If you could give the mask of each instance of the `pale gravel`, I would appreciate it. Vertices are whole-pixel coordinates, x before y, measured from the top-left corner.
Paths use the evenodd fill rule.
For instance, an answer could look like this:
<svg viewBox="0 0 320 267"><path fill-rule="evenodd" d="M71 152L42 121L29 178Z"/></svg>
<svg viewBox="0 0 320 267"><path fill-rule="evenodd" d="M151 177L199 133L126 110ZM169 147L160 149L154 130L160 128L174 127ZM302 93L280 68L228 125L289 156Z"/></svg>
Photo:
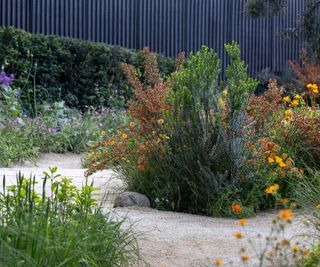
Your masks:
<svg viewBox="0 0 320 267"><path fill-rule="evenodd" d="M113 173L109 170L94 175L95 185L102 188L103 195L107 192L109 196L106 208L109 212L111 210L114 216L118 218L126 218L128 223L133 223L134 229L138 236L138 241L140 248L141 255L144 261L138 265L156 267L162 266L169 267L195 267L214 266L214 260L221 257L225 262L234 261L234 266L241 266L239 262L239 250L243 247L247 247L249 253L253 254L254 251L245 240L235 240L232 235L238 231L242 231L245 235L254 241L256 250L262 247L261 243L270 230L272 220L276 215L275 211L260 214L257 216L248 220L248 225L244 228L240 227L235 219L214 218L202 216L179 213L160 211L152 209L130 208L122 208L112 209L112 201L117 190L122 186L122 182L113 177ZM73 178L77 186L81 186L84 181L83 175L85 170L81 166L81 156L73 154L51 154L44 154L37 163L28 162L6 169L0 169L0 176L6 174L8 178L13 178L16 172L20 170L27 176L31 173L41 176L41 174L49 166L57 166L61 174ZM301 226L298 222L287 229L286 237L290 238L300 232ZM257 234L262 234L263 238L257 238ZM256 265L252 263L245 266L253 266Z"/></svg>

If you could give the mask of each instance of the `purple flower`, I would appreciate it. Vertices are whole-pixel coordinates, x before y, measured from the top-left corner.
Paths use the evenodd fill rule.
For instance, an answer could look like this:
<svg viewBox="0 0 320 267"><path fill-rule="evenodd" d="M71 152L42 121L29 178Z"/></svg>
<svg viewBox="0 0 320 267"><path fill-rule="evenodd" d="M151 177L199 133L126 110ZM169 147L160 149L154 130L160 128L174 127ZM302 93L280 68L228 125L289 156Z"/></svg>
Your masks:
<svg viewBox="0 0 320 267"><path fill-rule="evenodd" d="M6 86L11 86L14 79L14 75L12 73L10 76L6 76L6 73L3 71L1 71L0 76L0 84Z"/></svg>

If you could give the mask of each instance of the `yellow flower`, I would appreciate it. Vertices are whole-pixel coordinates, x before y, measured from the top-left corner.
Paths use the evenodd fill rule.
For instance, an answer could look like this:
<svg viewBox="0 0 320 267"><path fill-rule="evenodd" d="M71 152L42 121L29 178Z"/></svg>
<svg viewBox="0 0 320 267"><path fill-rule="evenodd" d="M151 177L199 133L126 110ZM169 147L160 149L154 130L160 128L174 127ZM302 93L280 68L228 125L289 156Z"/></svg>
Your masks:
<svg viewBox="0 0 320 267"><path fill-rule="evenodd" d="M275 160L278 164L279 163L283 162L282 158L278 157L280 156L275 156Z"/></svg>
<svg viewBox="0 0 320 267"><path fill-rule="evenodd" d="M297 246L292 246L291 249L293 253L296 253L301 249Z"/></svg>
<svg viewBox="0 0 320 267"><path fill-rule="evenodd" d="M314 89L313 92L314 93L316 94L320 92L319 91L318 89Z"/></svg>
<svg viewBox="0 0 320 267"><path fill-rule="evenodd" d="M116 143L114 142L116 141L112 140L108 143L112 146Z"/></svg>
<svg viewBox="0 0 320 267"><path fill-rule="evenodd" d="M89 159L93 158L93 154L89 153L91 154L87 154L89 155L87 156Z"/></svg>
<svg viewBox="0 0 320 267"><path fill-rule="evenodd" d="M307 85L307 88L312 91L315 92L313 91L318 91L318 87L317 84L311 84L311 83Z"/></svg>
<svg viewBox="0 0 320 267"><path fill-rule="evenodd" d="M237 239L242 239L243 237L241 233L239 232L236 233L232 235Z"/></svg>
<svg viewBox="0 0 320 267"><path fill-rule="evenodd" d="M316 207L316 209L320 209L320 205L319 203Z"/></svg>
<svg viewBox="0 0 320 267"><path fill-rule="evenodd" d="M127 134L122 134L122 138L125 139L129 138L128 137Z"/></svg>
<svg viewBox="0 0 320 267"><path fill-rule="evenodd" d="M285 168L287 165L283 162L279 162L278 164L280 168Z"/></svg>
<svg viewBox="0 0 320 267"><path fill-rule="evenodd" d="M297 100L295 100L291 102L291 106L294 107L298 106L299 105L299 101Z"/></svg>
<svg viewBox="0 0 320 267"><path fill-rule="evenodd" d="M106 134L106 132L105 131L101 131L100 135L101 133L101 136L105 136Z"/></svg>
<svg viewBox="0 0 320 267"><path fill-rule="evenodd" d="M164 123L164 119L160 119L156 121L158 122L157 123L160 125L162 125Z"/></svg>
<svg viewBox="0 0 320 267"><path fill-rule="evenodd" d="M243 262L245 262L249 260L250 258L250 256L248 255L242 255L241 258Z"/></svg>
<svg viewBox="0 0 320 267"><path fill-rule="evenodd" d="M289 209L283 209L285 210L281 210L279 213L279 217L284 220L287 221L288 221L293 217L294 213Z"/></svg>
<svg viewBox="0 0 320 267"><path fill-rule="evenodd" d="M129 123L130 127L134 127L135 126L135 122L131 122Z"/></svg>
<svg viewBox="0 0 320 267"><path fill-rule="evenodd" d="M270 165L271 164L274 163L274 159L270 157L268 157L268 161Z"/></svg>
<svg viewBox="0 0 320 267"><path fill-rule="evenodd" d="M265 193L274 195L275 194L276 194L280 187L278 184L273 184L272 186L268 187L265 191Z"/></svg>
<svg viewBox="0 0 320 267"><path fill-rule="evenodd" d="M224 108L225 107L227 102L221 97L218 97L218 103L221 108Z"/></svg>
<svg viewBox="0 0 320 267"><path fill-rule="evenodd" d="M292 115L292 111L293 110L289 109L285 111L285 117L289 119Z"/></svg>
<svg viewBox="0 0 320 267"><path fill-rule="evenodd" d="M228 90L226 89L223 90L223 95L226 96L228 95Z"/></svg>
<svg viewBox="0 0 320 267"><path fill-rule="evenodd" d="M290 103L291 102L291 98L288 96L287 96L283 98L284 101Z"/></svg>
<svg viewBox="0 0 320 267"><path fill-rule="evenodd" d="M247 224L247 219L243 218L245 219L241 219L237 222L242 226L243 226Z"/></svg>
<svg viewBox="0 0 320 267"><path fill-rule="evenodd" d="M294 99L298 99L297 100L301 99L301 96L297 94L297 95L294 96Z"/></svg>
<svg viewBox="0 0 320 267"><path fill-rule="evenodd" d="M221 259L216 259L215 261L215 265L218 266L222 266L224 263L225 262Z"/></svg>
<svg viewBox="0 0 320 267"><path fill-rule="evenodd" d="M231 210L235 213L239 213L242 212L242 207L238 204L234 204L236 203L232 204L231 208L233 209Z"/></svg>

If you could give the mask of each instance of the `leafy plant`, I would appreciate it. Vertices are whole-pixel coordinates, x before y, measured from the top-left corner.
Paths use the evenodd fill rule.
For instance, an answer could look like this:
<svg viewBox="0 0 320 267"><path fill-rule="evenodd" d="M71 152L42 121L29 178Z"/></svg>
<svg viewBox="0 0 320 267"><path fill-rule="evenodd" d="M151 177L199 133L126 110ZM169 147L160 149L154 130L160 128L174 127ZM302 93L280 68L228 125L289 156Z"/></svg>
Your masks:
<svg viewBox="0 0 320 267"><path fill-rule="evenodd" d="M184 60L182 55L177 64L177 71L173 73L167 83L163 83L158 75L155 62L155 56L146 53L145 70L141 83L139 72L126 64L124 69L127 75L129 83L133 85L136 97L130 107L130 114L133 119L131 128L118 129L92 147L88 156L90 164L88 174L106 167L113 167L126 182L130 190L134 190L148 195L152 201L153 205L159 208L215 215L232 215L231 208L233 202L241 203L242 197L249 193L241 181L241 177L245 175L243 165L246 158L246 145L249 139L248 130L249 119L244 108L257 83L246 75L246 64L240 60L240 50L236 43L225 46L231 58L231 63L226 72L227 79L219 87L220 62L214 51L204 46L196 55L191 54L189 60ZM244 208L242 215L252 213L252 210ZM247 180L249 184L254 182Z"/></svg>
<svg viewBox="0 0 320 267"><path fill-rule="evenodd" d="M36 186L35 178L26 179L20 173L17 177L17 181L15 185L5 187L7 180L3 178L4 191L0 195L0 266L111 266L129 266L138 260L136 243L130 228L122 229L123 222L112 219L111 214L105 214L92 197L93 185L87 183L79 190L73 185L71 179L59 176L56 168L50 168L50 172L45 173L42 188L42 193L38 194L35 190ZM46 192L46 186L49 182L50 191Z"/></svg>

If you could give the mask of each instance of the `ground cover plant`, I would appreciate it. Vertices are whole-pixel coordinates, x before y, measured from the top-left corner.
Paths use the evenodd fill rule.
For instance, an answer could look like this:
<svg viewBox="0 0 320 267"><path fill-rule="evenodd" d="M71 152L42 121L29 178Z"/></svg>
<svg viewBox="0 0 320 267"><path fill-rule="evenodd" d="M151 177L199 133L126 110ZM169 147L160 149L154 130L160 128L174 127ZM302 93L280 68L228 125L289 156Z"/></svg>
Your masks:
<svg viewBox="0 0 320 267"><path fill-rule="evenodd" d="M95 189L92 184L87 183L80 189L76 189L71 179L59 175L56 168L50 168L49 172L44 173L43 185L37 185L35 178L26 178L19 174L15 185L6 186L7 178L3 177L3 187L0 196L0 266L7 266L111 266L132 266L138 259L138 252L135 239L130 228L122 227L123 222L114 220L110 214L105 214L93 198L92 194ZM37 186L44 188L40 194L35 191ZM46 184L50 186L48 191L46 188Z"/></svg>
<svg viewBox="0 0 320 267"><path fill-rule="evenodd" d="M80 153L84 151L89 142L100 139L99 129L111 128L126 122L126 111L107 108L99 108L90 107L84 113L74 108L67 107L63 101L52 103L43 103L37 106L37 113L35 117L30 117L28 113L23 111L20 99L20 91L14 88L15 79L13 75L8 75L2 70L0 84L1 89L0 94L0 147L2 152L0 156L0 166L9 166L17 162L37 158L42 153L46 153L50 152L61 153L67 152Z"/></svg>

